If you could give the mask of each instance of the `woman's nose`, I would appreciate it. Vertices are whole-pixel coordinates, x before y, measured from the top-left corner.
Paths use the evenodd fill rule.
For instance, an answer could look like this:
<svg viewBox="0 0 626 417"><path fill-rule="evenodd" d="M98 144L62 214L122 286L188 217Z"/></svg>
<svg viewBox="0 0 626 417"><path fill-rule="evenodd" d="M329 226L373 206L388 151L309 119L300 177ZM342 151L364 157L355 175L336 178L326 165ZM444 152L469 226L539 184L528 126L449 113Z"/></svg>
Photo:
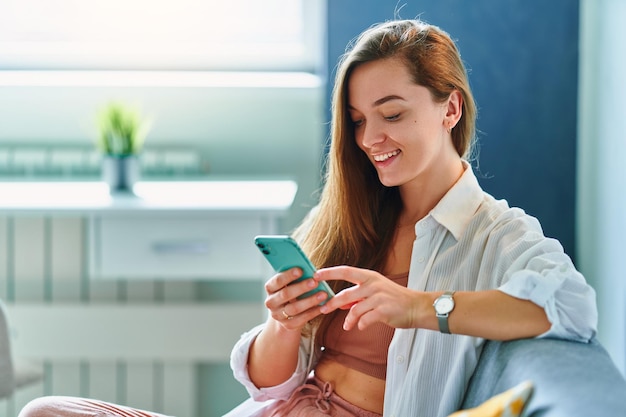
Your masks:
<svg viewBox="0 0 626 417"><path fill-rule="evenodd" d="M371 148L376 145L384 141L386 137L386 135L381 127L375 123L370 122L362 126L361 138L361 142L363 146L367 148Z"/></svg>

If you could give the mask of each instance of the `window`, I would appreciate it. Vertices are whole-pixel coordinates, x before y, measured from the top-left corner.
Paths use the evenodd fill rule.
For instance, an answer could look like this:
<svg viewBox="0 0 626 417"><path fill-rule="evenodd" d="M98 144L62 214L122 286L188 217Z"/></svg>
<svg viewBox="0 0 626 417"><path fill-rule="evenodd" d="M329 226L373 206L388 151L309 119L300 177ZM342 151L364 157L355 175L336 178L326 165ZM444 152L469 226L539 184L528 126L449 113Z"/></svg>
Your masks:
<svg viewBox="0 0 626 417"><path fill-rule="evenodd" d="M300 71L317 72L323 63L324 13L324 0L33 0L1 0L0 5L0 70L160 70L279 71Z"/></svg>

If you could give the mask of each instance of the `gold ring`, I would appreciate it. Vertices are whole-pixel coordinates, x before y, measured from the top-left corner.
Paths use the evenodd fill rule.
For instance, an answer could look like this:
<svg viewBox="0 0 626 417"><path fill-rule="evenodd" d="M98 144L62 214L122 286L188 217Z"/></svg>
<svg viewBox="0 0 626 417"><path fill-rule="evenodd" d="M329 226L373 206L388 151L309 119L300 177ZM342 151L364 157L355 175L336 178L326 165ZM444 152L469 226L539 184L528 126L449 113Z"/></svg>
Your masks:
<svg viewBox="0 0 626 417"><path fill-rule="evenodd" d="M293 318L293 317L287 314L283 308L282 313L285 319L290 320Z"/></svg>

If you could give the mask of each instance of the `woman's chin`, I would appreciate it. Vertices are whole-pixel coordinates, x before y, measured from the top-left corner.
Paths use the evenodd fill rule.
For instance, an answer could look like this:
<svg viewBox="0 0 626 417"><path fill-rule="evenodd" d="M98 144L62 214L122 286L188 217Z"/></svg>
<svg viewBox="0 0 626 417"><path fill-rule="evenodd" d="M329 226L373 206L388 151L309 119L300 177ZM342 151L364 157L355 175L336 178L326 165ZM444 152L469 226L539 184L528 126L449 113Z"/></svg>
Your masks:
<svg viewBox="0 0 626 417"><path fill-rule="evenodd" d="M379 180L382 185L389 188L393 187L398 186L400 185L399 181L393 179L388 177L380 176L379 174Z"/></svg>

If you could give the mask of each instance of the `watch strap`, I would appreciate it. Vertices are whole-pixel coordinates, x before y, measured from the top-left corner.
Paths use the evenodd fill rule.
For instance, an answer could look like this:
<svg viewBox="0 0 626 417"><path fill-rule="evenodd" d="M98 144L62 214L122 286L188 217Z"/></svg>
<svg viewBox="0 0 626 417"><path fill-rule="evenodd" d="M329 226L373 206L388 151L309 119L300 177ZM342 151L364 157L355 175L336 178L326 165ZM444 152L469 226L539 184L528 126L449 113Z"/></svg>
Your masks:
<svg viewBox="0 0 626 417"><path fill-rule="evenodd" d="M448 314L444 314L446 315L437 315L438 322L440 331L441 333L450 334L448 322Z"/></svg>

